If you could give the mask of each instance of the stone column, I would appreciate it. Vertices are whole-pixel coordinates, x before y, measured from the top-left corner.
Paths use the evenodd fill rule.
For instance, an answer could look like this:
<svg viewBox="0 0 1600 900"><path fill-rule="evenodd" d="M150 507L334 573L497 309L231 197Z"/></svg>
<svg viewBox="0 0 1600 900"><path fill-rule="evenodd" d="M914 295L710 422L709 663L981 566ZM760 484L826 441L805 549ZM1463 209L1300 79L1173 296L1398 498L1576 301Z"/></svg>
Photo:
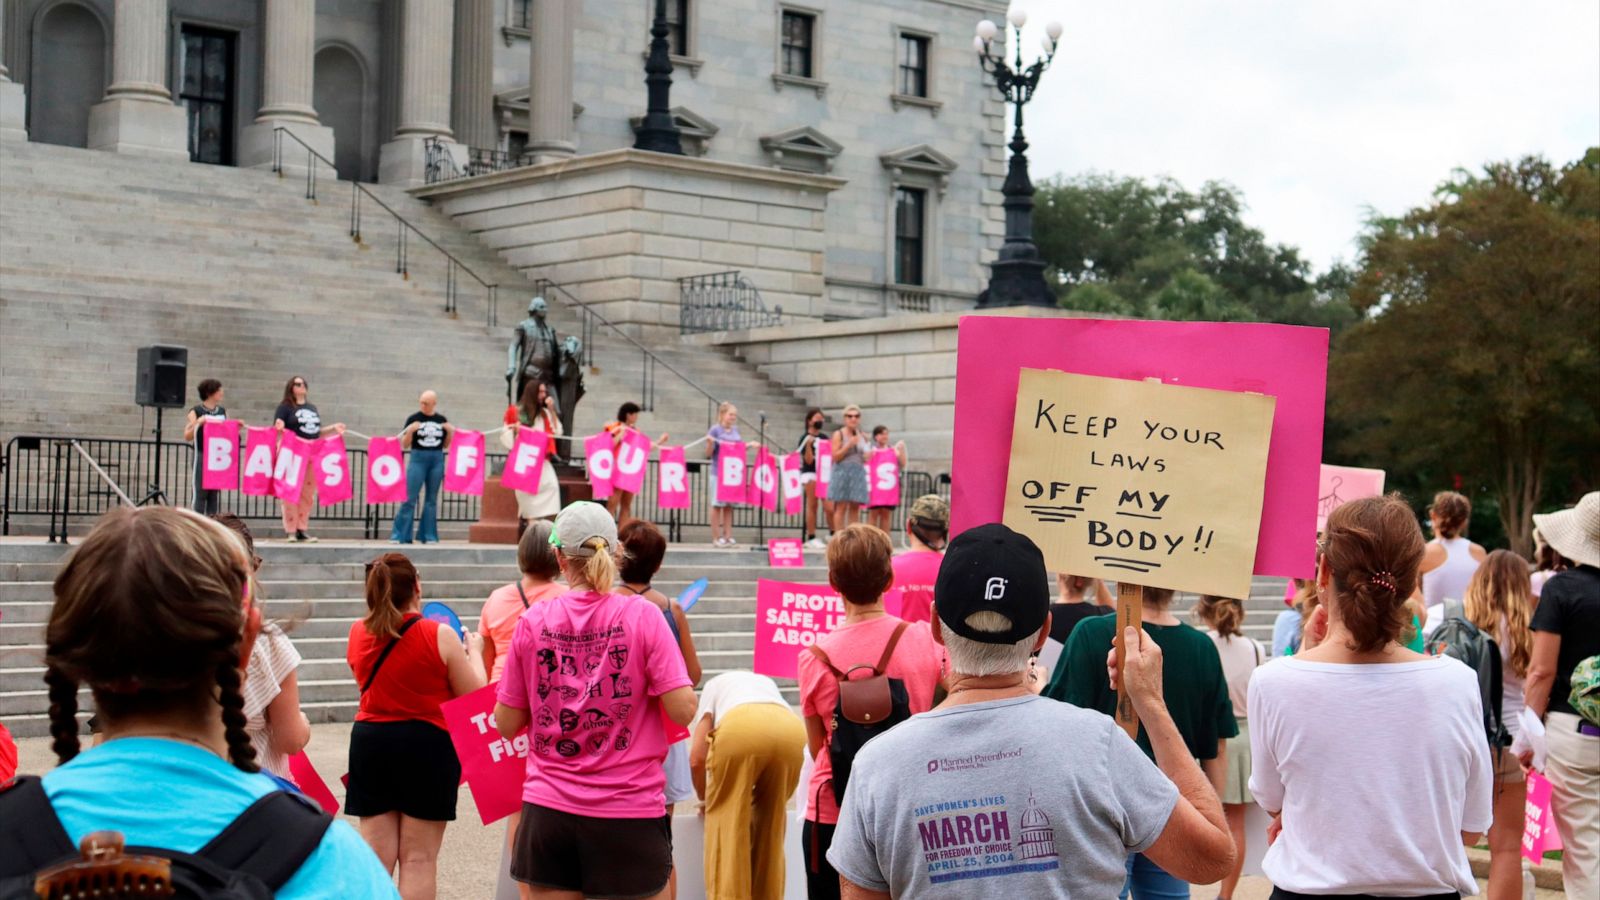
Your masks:
<svg viewBox="0 0 1600 900"><path fill-rule="evenodd" d="M0 0L0 140L27 141L26 122L26 97L24 87L10 80L8 70L4 63L4 43L5 25L9 4L6 0Z"/></svg>
<svg viewBox="0 0 1600 900"><path fill-rule="evenodd" d="M571 156L575 151L575 130L573 120L573 20L570 0L534 0L531 21L529 115L530 127L525 156L536 162L551 158Z"/></svg>
<svg viewBox="0 0 1600 900"><path fill-rule="evenodd" d="M384 183L419 185L426 183L426 141L437 139L452 164L459 167L465 164L465 151L455 143L450 123L453 28L453 0L404 0L400 61L401 66L399 120L395 135L380 151L379 180Z"/></svg>
<svg viewBox="0 0 1600 900"><path fill-rule="evenodd" d="M188 158L186 111L174 105L166 83L168 32L169 25L167 0L115 0L113 30L113 78L104 100L89 109L88 148L141 155Z"/></svg>
<svg viewBox="0 0 1600 900"><path fill-rule="evenodd" d="M493 103L495 0L457 0L456 9L452 115L451 123L457 140L469 148L494 149L499 144L499 130L495 124Z"/></svg>
<svg viewBox="0 0 1600 900"><path fill-rule="evenodd" d="M273 163L276 128L286 128L331 163L334 156L334 136L331 129L321 125L313 105L313 78L315 43L315 0L265 0L263 37L263 103L253 124L242 130L239 163L241 167L270 167ZM290 168L302 168L306 159L304 148L285 137L283 148L283 163Z"/></svg>

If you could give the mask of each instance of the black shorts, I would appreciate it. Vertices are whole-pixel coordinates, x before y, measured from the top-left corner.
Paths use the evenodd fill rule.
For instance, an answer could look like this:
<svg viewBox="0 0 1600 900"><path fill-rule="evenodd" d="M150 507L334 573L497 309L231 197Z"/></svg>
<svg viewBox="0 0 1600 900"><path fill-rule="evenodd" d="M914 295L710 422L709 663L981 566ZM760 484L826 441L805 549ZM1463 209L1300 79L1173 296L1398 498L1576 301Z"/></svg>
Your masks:
<svg viewBox="0 0 1600 900"><path fill-rule="evenodd" d="M454 821L462 768L448 733L432 724L423 721L377 722L358 721L353 725L348 754L349 776L346 794L345 813L359 817L375 816L396 811L413 818L432 821Z"/></svg>
<svg viewBox="0 0 1600 900"><path fill-rule="evenodd" d="M525 802L514 841L511 875L515 880L542 888L577 892L597 900L631 900L655 896L667 886L673 865L670 817L665 816L646 818L600 818L577 815Z"/></svg>

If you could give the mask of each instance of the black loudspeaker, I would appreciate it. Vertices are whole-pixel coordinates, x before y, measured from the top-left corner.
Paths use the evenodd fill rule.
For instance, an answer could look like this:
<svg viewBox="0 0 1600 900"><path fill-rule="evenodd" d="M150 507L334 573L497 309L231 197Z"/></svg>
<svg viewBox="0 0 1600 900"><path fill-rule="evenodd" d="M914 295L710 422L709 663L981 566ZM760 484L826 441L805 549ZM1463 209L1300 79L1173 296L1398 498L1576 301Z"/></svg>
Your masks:
<svg viewBox="0 0 1600 900"><path fill-rule="evenodd" d="M140 406L166 408L182 408L186 401L187 348L168 345L153 345L137 349L137 360L135 402Z"/></svg>

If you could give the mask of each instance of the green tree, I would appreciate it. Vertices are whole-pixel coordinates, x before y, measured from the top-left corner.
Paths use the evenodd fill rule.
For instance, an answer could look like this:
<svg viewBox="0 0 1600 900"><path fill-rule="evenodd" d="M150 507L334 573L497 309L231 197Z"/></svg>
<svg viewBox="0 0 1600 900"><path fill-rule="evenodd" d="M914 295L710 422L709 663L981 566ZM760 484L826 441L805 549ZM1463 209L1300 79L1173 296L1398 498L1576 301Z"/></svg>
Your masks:
<svg viewBox="0 0 1600 900"><path fill-rule="evenodd" d="M1470 492L1488 493L1511 547L1527 554L1531 547L1531 514L1551 505L1562 505L1593 486L1600 469L1600 156L1600 147L1562 169L1535 157L1486 165L1481 175L1461 171L1437 190L1435 203L1394 219L1373 219L1363 240L1363 258L1348 295L1363 319L1339 335L1329 368L1330 438L1340 460L1398 470L1399 481L1449 487L1457 480Z"/></svg>

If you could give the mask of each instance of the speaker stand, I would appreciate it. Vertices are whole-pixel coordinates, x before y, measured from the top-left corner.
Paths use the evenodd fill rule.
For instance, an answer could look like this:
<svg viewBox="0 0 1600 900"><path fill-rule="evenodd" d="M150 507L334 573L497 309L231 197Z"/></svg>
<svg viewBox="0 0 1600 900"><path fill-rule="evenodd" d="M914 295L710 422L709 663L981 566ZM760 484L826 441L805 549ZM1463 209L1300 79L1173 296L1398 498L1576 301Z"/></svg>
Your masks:
<svg viewBox="0 0 1600 900"><path fill-rule="evenodd" d="M150 491L137 505L142 507L156 501L161 505L170 505L170 501L161 486L161 473L163 434L162 420L164 408L158 405L156 409L154 468L152 479L149 485Z"/></svg>

